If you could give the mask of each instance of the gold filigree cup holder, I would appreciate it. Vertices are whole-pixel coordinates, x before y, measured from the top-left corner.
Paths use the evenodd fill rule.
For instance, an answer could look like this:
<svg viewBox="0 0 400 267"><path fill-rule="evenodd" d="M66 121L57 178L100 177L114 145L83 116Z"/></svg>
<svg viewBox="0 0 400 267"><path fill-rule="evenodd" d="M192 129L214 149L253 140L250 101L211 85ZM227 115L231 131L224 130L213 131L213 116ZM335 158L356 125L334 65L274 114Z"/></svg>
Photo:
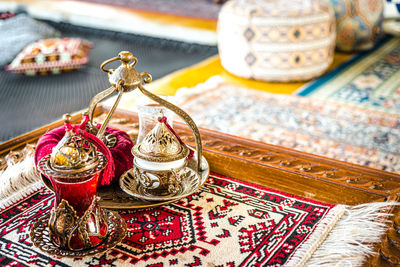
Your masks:
<svg viewBox="0 0 400 267"><path fill-rule="evenodd" d="M38 220L31 229L30 237L34 245L47 254L63 257L80 258L88 256L93 256L104 252L116 246L125 237L126 229L126 223L119 215L114 212L105 209L103 212L104 219L107 223L107 234L101 242L95 246L80 250L71 250L62 248L52 240L49 225L50 214L48 214Z"/></svg>
<svg viewBox="0 0 400 267"><path fill-rule="evenodd" d="M47 176L54 190L55 196L55 203L50 213L35 223L31 230L31 238L34 244L47 253L60 256L79 257L88 256L102 252L116 245L124 237L126 230L126 225L118 214L111 213L101 208L98 203L100 199L97 195L97 185L100 174L107 165L107 159L92 142L87 140L88 136L84 133L75 131L70 123L70 115L65 115L65 121L66 133L57 145L53 147L52 152L38 161L37 168L42 174Z"/></svg>

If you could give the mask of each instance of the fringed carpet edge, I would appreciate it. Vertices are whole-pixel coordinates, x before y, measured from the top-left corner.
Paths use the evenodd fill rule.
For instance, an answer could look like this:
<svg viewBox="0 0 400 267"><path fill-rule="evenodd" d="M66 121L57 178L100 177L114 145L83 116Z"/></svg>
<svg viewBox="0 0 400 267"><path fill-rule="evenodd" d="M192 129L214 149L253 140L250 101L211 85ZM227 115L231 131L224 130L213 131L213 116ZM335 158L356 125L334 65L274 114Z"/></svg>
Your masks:
<svg viewBox="0 0 400 267"><path fill-rule="evenodd" d="M387 229L386 221L391 214L380 212L393 205L399 205L399 202L378 202L376 203L368 203L355 206L338 205L331 209L313 230L314 234L294 253L285 266L361 266L368 257L374 254L373 245L378 242ZM12 187L10 182L7 187L1 187L0 195L4 195L5 191L9 195L0 199L0 211L43 188L43 184L40 180L40 176L35 172L26 168L20 168L19 172L15 169L13 173L17 178L26 177L26 173L30 173L29 179L22 181L22 187ZM11 178L5 169L0 175L1 180L8 178L11 182ZM28 164L30 158L28 157L22 164Z"/></svg>

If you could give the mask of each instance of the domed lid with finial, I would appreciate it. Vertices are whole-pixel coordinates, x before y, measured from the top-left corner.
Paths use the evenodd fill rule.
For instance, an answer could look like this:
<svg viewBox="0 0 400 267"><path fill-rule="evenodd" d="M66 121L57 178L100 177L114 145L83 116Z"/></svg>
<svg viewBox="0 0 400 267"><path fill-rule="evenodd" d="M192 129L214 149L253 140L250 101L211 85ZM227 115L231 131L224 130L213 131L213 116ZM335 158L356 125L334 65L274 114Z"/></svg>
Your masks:
<svg viewBox="0 0 400 267"><path fill-rule="evenodd" d="M38 167L41 172L47 176L62 178L71 178L78 177L80 178L92 175L101 171L107 165L107 159L101 152L97 151L97 147L95 145L73 131L70 123L71 117L68 113L64 117L65 120L66 132L64 136L56 146L52 149L52 153L42 158L38 163Z"/></svg>
<svg viewBox="0 0 400 267"><path fill-rule="evenodd" d="M188 156L189 150L186 145L182 144L178 139L175 134L171 132L171 131L163 121L159 121L153 129L146 135L141 143L135 145L132 150L133 155L138 158L149 161L158 162L168 162L182 159Z"/></svg>

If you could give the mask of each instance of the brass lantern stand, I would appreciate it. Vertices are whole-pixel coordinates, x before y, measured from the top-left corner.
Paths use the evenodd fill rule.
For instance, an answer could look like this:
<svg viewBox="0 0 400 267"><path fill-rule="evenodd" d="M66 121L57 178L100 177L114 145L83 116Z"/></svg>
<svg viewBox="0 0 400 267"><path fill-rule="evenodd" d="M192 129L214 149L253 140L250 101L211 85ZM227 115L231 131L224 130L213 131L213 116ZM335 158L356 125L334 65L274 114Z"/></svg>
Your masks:
<svg viewBox="0 0 400 267"><path fill-rule="evenodd" d="M153 101L166 108L172 111L184 120L184 121L190 128L194 136L196 147L195 155L196 163L192 171L198 174L206 167L202 168L202 161L206 161L202 156L202 147L200 134L198 129L192 118L184 111L178 107L145 89L143 85L151 82L152 78L150 74L146 72L139 73L134 67L138 61L136 57L133 56L131 52L125 51L121 51L119 55L104 62L100 67L103 71L108 73L108 76L111 87L98 94L91 100L88 111L89 119L88 124L92 132L96 133L97 137L105 141L105 130L112 116L120 101L123 94L138 89L144 95ZM99 130L93 127L93 117L95 109L98 103L105 98L116 92L118 94L114 103L107 115ZM107 69L106 65L115 61L121 61L122 64L117 69ZM139 153L134 153L135 147L132 154L137 155ZM206 162L203 163L208 166Z"/></svg>

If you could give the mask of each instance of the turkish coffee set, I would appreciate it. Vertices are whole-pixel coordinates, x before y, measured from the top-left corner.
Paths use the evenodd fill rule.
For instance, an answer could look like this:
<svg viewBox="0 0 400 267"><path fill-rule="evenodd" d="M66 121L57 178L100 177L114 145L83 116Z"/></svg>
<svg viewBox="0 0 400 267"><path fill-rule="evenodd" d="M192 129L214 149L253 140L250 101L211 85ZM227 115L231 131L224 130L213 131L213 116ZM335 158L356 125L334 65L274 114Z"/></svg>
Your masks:
<svg viewBox="0 0 400 267"><path fill-rule="evenodd" d="M82 125L71 125L71 115L64 115L63 137L51 149L49 153L38 160L37 167L46 186L55 193L55 203L50 213L39 219L31 229L31 238L34 244L46 253L63 257L84 257L102 253L116 246L126 235L126 223L117 213L107 209L152 207L169 203L194 193L205 183L209 174L209 166L202 154L202 148L199 130L191 117L178 107L145 89L143 85L152 81L151 75L145 72L139 74L134 67L138 60L130 52L124 51L117 56L104 62L100 69L107 73L111 87L98 94L91 100L88 111L83 114ZM104 205L101 200L103 191L98 189L101 181L109 180L116 173L113 155L110 151L119 142L118 137L109 132L107 126L115 111L123 94L137 89L154 104L139 106L139 133L135 145L122 153L133 153L133 160L126 171L113 184L114 195L129 195L132 204L126 203L120 207L118 200ZM193 133L196 145L195 149L190 148L182 141L173 128L172 114L176 114L184 120ZM93 122L94 112L98 103L113 93L117 93L116 101L109 111L103 123L95 127ZM118 60L122 63L117 69L105 69L106 64ZM102 188L112 187L107 185Z"/></svg>

